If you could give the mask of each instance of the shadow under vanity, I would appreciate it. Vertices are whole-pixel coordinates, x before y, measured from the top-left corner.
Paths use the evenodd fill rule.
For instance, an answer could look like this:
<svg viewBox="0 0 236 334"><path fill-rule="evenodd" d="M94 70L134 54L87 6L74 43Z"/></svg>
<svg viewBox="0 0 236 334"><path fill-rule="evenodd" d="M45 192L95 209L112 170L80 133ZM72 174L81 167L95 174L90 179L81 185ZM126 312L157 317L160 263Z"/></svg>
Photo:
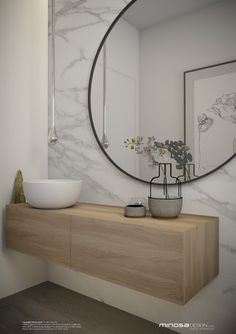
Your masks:
<svg viewBox="0 0 236 334"><path fill-rule="evenodd" d="M219 233L218 218L206 216L183 214L174 219L154 219L149 214L145 217L137 219L124 217L122 208L102 205L80 203L73 207L57 210L45 210L35 209L25 204L7 205L6 234L6 244L8 248L52 262L58 263L87 274L157 297L179 304L184 304L213 279L219 273Z"/></svg>

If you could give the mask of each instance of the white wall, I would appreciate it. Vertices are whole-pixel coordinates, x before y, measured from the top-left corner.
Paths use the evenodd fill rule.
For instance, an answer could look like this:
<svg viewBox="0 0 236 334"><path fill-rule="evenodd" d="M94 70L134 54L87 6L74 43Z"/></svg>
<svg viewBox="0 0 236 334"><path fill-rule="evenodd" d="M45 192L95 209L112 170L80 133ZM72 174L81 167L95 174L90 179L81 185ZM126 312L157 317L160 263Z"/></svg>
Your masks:
<svg viewBox="0 0 236 334"><path fill-rule="evenodd" d="M9 203L15 175L17 170L21 169L26 178L47 177L47 46L47 0L0 0L0 43L1 47L0 56L0 156L0 229L1 236L0 243L0 298L16 292L46 280L46 265L41 261L4 248L4 217L5 205Z"/></svg>
<svg viewBox="0 0 236 334"><path fill-rule="evenodd" d="M84 180L83 190L81 196L82 201L120 205L124 205L133 197L143 197L148 196L148 185L136 181L123 175L110 163L99 149L92 132L88 118L87 97L88 81L93 59L97 49L108 26L127 2L126 0L88 0L75 7L67 1L57 0L57 10L60 11L57 21L57 51L58 126L60 142L49 150L49 176L54 177L64 177L79 178ZM220 217L220 275L184 306L176 305L108 282L55 265L51 265L49 269L49 276L50 280L137 315L157 323L162 322L206 322L215 326L214 334L234 334L236 324L235 314L236 304L236 199L236 158L223 168L209 176L187 185L183 187L184 204L183 211L188 213L215 215ZM216 62L219 53L214 54ZM192 333L192 330L188 331L182 333Z"/></svg>

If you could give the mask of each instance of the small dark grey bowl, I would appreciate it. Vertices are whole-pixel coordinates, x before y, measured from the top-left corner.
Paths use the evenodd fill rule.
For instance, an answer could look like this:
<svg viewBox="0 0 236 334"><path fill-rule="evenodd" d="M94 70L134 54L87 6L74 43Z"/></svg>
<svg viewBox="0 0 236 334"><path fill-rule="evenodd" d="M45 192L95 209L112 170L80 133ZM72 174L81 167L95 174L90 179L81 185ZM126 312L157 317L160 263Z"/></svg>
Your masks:
<svg viewBox="0 0 236 334"><path fill-rule="evenodd" d="M146 209L143 205L139 205L133 204L135 205L127 205L124 210L124 213L125 217L133 217L131 218L145 217L146 215Z"/></svg>

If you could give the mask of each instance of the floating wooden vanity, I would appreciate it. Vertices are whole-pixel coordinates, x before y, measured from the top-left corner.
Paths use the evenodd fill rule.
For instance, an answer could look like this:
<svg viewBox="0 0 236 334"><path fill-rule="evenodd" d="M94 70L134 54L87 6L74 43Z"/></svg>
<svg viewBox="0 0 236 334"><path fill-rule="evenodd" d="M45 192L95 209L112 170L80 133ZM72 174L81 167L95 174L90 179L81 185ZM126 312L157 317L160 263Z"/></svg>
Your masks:
<svg viewBox="0 0 236 334"><path fill-rule="evenodd" d="M124 218L122 208L82 203L71 208L56 210L44 210L34 209L24 204L7 206L6 233L6 245L10 248L45 260L62 264L84 273L157 297L179 304L184 304L217 275L219 268L219 247L218 218L213 217L183 214L176 219L154 219L149 216L145 218Z"/></svg>

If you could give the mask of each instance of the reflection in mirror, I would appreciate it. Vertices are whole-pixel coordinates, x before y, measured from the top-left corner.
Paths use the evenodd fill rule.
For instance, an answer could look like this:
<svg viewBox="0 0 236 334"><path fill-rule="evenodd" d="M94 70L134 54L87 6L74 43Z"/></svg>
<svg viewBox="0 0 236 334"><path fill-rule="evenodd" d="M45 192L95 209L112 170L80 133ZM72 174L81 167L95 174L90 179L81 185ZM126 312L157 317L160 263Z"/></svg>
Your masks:
<svg viewBox="0 0 236 334"><path fill-rule="evenodd" d="M109 144L105 151L110 160L124 172L136 178L149 182L151 178L157 175L158 163L172 163L174 176L186 181L208 174L234 156L236 151L236 70L236 51L236 1L204 0L137 0L126 10L111 30L106 39L106 53L102 47L95 60L90 87L90 115L96 136L101 146L104 135L104 125Z"/></svg>
<svg viewBox="0 0 236 334"><path fill-rule="evenodd" d="M236 153L235 147L236 137L236 61L225 63L189 71L185 73L185 117L186 121L185 140L191 151L197 164L196 169L199 175L205 174L223 164L228 158Z"/></svg>

